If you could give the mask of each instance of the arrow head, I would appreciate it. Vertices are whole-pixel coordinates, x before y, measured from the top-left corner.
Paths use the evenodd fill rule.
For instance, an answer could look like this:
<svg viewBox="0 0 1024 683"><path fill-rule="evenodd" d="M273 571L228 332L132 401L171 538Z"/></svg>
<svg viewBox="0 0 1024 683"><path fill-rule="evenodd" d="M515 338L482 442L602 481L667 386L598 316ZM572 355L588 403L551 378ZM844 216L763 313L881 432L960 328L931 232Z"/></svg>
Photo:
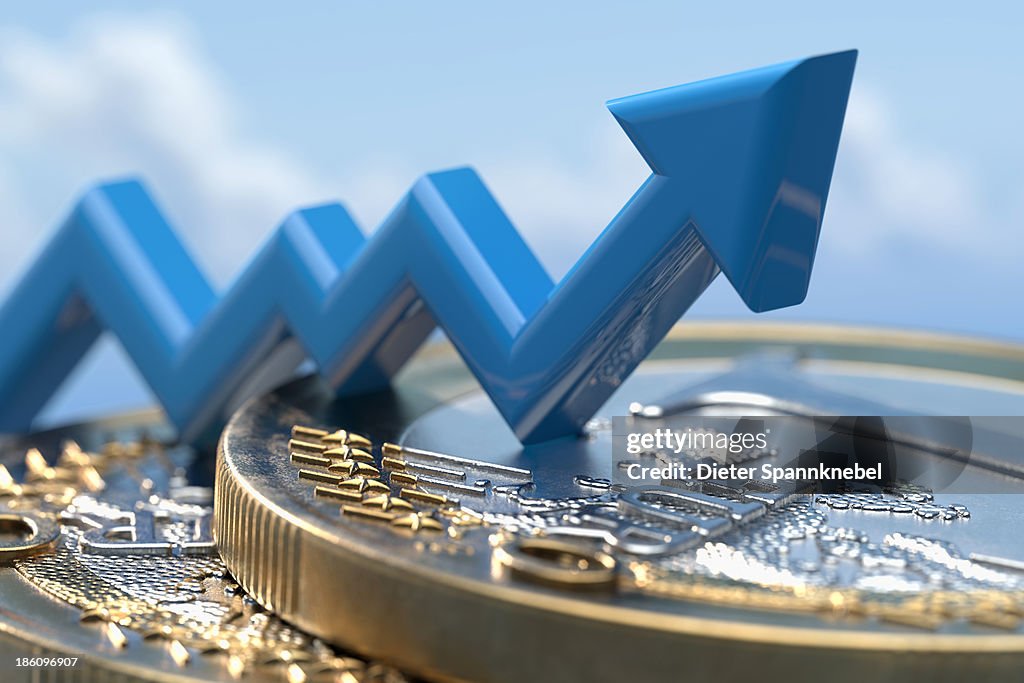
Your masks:
<svg viewBox="0 0 1024 683"><path fill-rule="evenodd" d="M666 190L678 194L711 254L749 307L757 312L798 304L806 295L856 59L856 51L847 51L786 63L614 100L607 106L653 170L667 179Z"/></svg>

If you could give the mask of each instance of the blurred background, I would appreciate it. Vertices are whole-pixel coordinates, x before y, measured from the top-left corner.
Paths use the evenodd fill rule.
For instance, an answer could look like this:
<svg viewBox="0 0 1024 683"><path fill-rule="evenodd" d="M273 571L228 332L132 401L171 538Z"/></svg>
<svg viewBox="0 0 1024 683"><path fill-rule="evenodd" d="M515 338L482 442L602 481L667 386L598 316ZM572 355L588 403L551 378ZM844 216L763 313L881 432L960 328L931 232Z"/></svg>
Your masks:
<svg viewBox="0 0 1024 683"><path fill-rule="evenodd" d="M83 191L100 179L143 177L210 280L223 289L282 218L294 207L340 199L369 233L421 173L467 164L475 166L552 275L560 278L649 173L604 106L608 99L804 56L854 47L861 51L809 295L805 303L761 318L873 324L948 331L1024 341L1024 134L1022 8L1011 3L834 3L518 2L513 10L469 2L417 3L164 3L96 2L21 3L5 7L0 32L0 296L4 296ZM42 422L87 417L150 403L149 393L113 338L102 340L50 405ZM694 318L753 318L722 277L688 314Z"/></svg>

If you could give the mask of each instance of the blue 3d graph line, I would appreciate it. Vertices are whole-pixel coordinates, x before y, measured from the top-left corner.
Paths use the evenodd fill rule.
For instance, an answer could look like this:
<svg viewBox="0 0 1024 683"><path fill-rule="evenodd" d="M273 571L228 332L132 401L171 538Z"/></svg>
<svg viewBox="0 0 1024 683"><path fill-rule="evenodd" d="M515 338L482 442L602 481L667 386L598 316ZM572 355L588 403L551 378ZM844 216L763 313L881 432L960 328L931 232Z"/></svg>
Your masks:
<svg viewBox="0 0 1024 683"><path fill-rule="evenodd" d="M87 193L0 309L0 430L23 432L104 329L115 334L186 441L223 419L225 407L287 338L295 339L340 394L383 389L436 326L441 326L518 437L528 443L576 434L721 271L752 310L762 311L800 303L806 295L856 58L852 51L801 60L611 101L607 106L654 171L560 283L553 283L475 172L467 168L426 175L405 195L372 237L366 240L340 204L299 210L286 219L223 296L215 294L141 185L135 181L102 185Z"/></svg>

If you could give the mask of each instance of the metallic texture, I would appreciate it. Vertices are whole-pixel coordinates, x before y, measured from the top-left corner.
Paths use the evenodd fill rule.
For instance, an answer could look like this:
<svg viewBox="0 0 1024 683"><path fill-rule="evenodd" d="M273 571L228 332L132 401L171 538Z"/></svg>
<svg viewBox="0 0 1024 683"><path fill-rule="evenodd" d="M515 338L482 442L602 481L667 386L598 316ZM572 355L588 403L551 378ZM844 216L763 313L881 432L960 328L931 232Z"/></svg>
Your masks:
<svg viewBox="0 0 1024 683"><path fill-rule="evenodd" d="M0 549L0 666L4 681L252 681L294 681L400 682L406 679L393 669L345 655L280 620L245 593L231 577L211 546L210 527L212 490L190 484L181 476L194 457L185 449L166 450L153 443L112 444L92 452L65 441L60 456L52 466L38 449L30 449L20 464L6 445L0 443L0 506L5 511L0 519L36 520L46 539L28 555ZM37 663L16 668L16 657ZM104 425L92 425L83 431L104 431ZM12 476L8 468L25 475Z"/></svg>
<svg viewBox="0 0 1024 683"><path fill-rule="evenodd" d="M0 538L0 564L32 555L52 548L60 534L59 526L51 519L13 510L9 511L0 508L0 530L6 538ZM17 537L24 534L24 538Z"/></svg>
<svg viewBox="0 0 1024 683"><path fill-rule="evenodd" d="M186 441L202 437L256 387L278 384L309 354L334 389L349 394L383 388L439 324L522 442L537 442L576 433L722 270L752 310L761 311L800 303L806 294L855 62L854 51L796 61L612 101L607 106L654 171L560 283L553 283L476 174L470 168L431 174L416 183L368 242L340 205L325 205L291 214L222 297L213 291L141 185L129 182L104 185L87 194L0 310L0 326L7 334L0 348L0 429L23 431L103 330L116 335Z"/></svg>
<svg viewBox="0 0 1024 683"><path fill-rule="evenodd" d="M556 539L540 538L522 538L496 547L493 554L494 560L512 571L525 574L534 579L572 586L612 585L618 580L615 573L616 561L610 554L600 551L583 552L579 546ZM558 557L557 561L550 561L552 556Z"/></svg>
<svg viewBox="0 0 1024 683"><path fill-rule="evenodd" d="M296 382L246 406L226 428L217 460L217 524L213 530L234 577L254 592L289 581L287 605L272 591L268 597L287 620L326 639L430 678L482 681L545 680L679 680L751 680L905 681L1013 680L1024 665L1024 550L1005 543L1007 529L1024 506L1019 495L973 496L968 502L910 487L809 497L731 481L706 482L694 489L677 480L635 489L612 483L608 414L624 414L632 401L657 402L664 394L713 383L709 375L747 366L727 353L762 346L759 325L689 325L668 339L623 387L581 438L521 447L492 405L474 386L455 353L429 347L388 392L356 399L339 398L314 377ZM390 489L340 501L314 493L316 484L298 478L287 443L294 424L350 428L371 439L379 475L367 478ZM882 392L906 369L895 352L905 340L898 335L871 339L855 330L814 343L814 328L792 326L798 354L827 356L837 365L832 374L811 363L794 367L793 374L823 386ZM924 412L931 397L969 386L972 405L1024 406L1024 383L960 371L944 377L943 364L922 379L919 370L905 374L898 394L912 396ZM934 357L1024 378L1024 353L1018 348L960 342L950 337ZM416 466L442 466L452 471L449 477L402 479ZM972 465L968 474L994 481L1005 475ZM760 452L738 456L765 463L785 454ZM771 343L785 341L783 326L766 331ZM480 496L454 491L450 485L484 488ZM848 362L877 356L883 369ZM414 510L388 506L396 496ZM927 351L912 358L923 367Z"/></svg>

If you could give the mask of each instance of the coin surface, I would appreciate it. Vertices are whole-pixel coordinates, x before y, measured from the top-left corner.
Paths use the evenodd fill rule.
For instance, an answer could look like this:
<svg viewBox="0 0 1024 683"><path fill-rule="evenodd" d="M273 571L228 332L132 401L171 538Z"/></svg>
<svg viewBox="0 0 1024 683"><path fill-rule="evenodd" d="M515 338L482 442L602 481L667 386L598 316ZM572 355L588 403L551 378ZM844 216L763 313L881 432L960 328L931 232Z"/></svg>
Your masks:
<svg viewBox="0 0 1024 683"><path fill-rule="evenodd" d="M156 413L22 438L4 446L0 469L0 664L5 680L104 680L401 681L405 679L393 669L348 656L288 624L250 598L229 575L214 546L211 532L213 489L194 485L186 476L196 466L192 450L164 446L159 439L168 433ZM32 442L43 447L23 449Z"/></svg>
<svg viewBox="0 0 1024 683"><path fill-rule="evenodd" d="M623 384L583 437L522 448L449 349L428 348L388 393L337 400L315 379L300 380L244 407L225 429L218 458L215 535L227 566L259 603L326 640L429 677L464 680L679 680L735 680L766 675L839 681L927 676L934 680L1003 679L1024 666L1024 545L1015 529L1024 518L1024 498L1016 494L942 494L906 484L881 491L798 495L712 483L696 490L665 484L634 489L615 485L608 418L614 415L750 410L731 403L738 394L768 396L781 405L809 404L827 413L830 401L873 401L892 414L1020 414L1024 409L1024 352L1016 347L950 338L840 328L690 324L673 335ZM970 462L963 472L995 488L1019 478L1017 461L994 467ZM751 462L778 456L771 453L746 453Z"/></svg>

